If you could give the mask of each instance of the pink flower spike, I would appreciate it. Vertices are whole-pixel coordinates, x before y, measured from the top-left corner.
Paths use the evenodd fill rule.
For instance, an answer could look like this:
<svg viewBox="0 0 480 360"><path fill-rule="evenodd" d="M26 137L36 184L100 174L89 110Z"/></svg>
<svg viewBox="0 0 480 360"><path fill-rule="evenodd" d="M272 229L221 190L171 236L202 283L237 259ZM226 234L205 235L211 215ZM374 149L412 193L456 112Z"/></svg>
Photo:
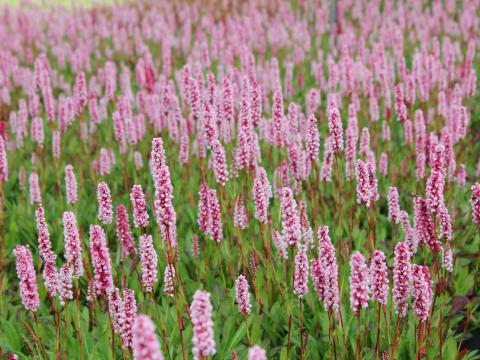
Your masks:
<svg viewBox="0 0 480 360"><path fill-rule="evenodd" d="M124 302L124 306L125 320L121 334L122 340L122 344L123 348L132 348L133 334L133 330L134 326L137 316L137 306L134 291L128 288L123 288Z"/></svg>
<svg viewBox="0 0 480 360"><path fill-rule="evenodd" d="M449 243L445 244L445 249L442 249L442 267L447 271L451 273L453 272L453 256L451 247Z"/></svg>
<svg viewBox="0 0 480 360"><path fill-rule="evenodd" d="M209 292L198 290L194 294L192 303L190 307L191 319L193 326L193 335L192 339L193 347L193 355L196 360L214 355L216 352L213 329L212 312L212 307Z"/></svg>
<svg viewBox="0 0 480 360"><path fill-rule="evenodd" d="M243 202L243 198L239 195L236 201L235 200L234 215L234 226L239 228L243 230L247 228L248 226L248 219L245 207Z"/></svg>
<svg viewBox="0 0 480 360"><path fill-rule="evenodd" d="M300 299L303 298L308 291L308 283L309 265L307 255L307 247L304 245L300 245L297 254L295 258L295 274L293 288L294 286L294 291Z"/></svg>
<svg viewBox="0 0 480 360"><path fill-rule="evenodd" d="M217 194L215 189L208 189L208 207L209 211L208 222L208 234L210 235L211 239L218 243L223 239L223 235L221 213L220 204L218 199Z"/></svg>
<svg viewBox="0 0 480 360"><path fill-rule="evenodd" d="M125 321L124 303L120 295L119 288L113 287L107 290L108 300L108 309L113 325L115 333L121 335Z"/></svg>
<svg viewBox="0 0 480 360"><path fill-rule="evenodd" d="M224 147L222 145L216 138L211 146L212 152L213 168L217 182L221 186L225 186L228 179L229 173L228 174L226 159Z"/></svg>
<svg viewBox="0 0 480 360"><path fill-rule="evenodd" d="M110 224L113 219L113 214L112 203L111 199L110 190L108 186L105 182L98 183L97 189L98 211L98 219L105 224Z"/></svg>
<svg viewBox="0 0 480 360"><path fill-rule="evenodd" d="M117 207L116 216L116 232L117 238L121 244L121 260L123 260L131 254L135 254L136 252L134 240L131 233L130 228L129 222L128 215L126 208L122 203Z"/></svg>
<svg viewBox="0 0 480 360"><path fill-rule="evenodd" d="M315 162L318 160L319 154L320 142L320 138L318 128L317 121L313 113L309 116L308 121L307 146L307 155L311 162Z"/></svg>
<svg viewBox="0 0 480 360"><path fill-rule="evenodd" d="M141 235L140 238L140 254L142 274L142 281L146 291L148 292L152 292L153 286L157 279L157 264L158 260L156 251L153 244L153 239L151 235Z"/></svg>
<svg viewBox="0 0 480 360"><path fill-rule="evenodd" d="M326 289L326 278L327 274L320 259L314 259L311 263L311 275L314 285L316 291L318 296L319 301L324 302Z"/></svg>
<svg viewBox="0 0 480 360"><path fill-rule="evenodd" d="M8 179L9 172L8 171L8 165L7 156L4 139L3 136L0 136L0 182L5 183Z"/></svg>
<svg viewBox="0 0 480 360"><path fill-rule="evenodd" d="M165 269L164 276L164 293L168 296L173 297L174 295L174 284L175 274L175 269L173 265L168 264Z"/></svg>
<svg viewBox="0 0 480 360"><path fill-rule="evenodd" d="M394 308L399 317L403 318L407 315L408 300L410 292L411 269L409 247L404 241L395 245L394 255L393 283L392 294Z"/></svg>
<svg viewBox="0 0 480 360"><path fill-rule="evenodd" d="M362 309L368 307L369 294L370 288L370 272L366 263L365 259L361 253L356 252L351 256L350 263L350 304L353 311L357 313Z"/></svg>
<svg viewBox="0 0 480 360"><path fill-rule="evenodd" d="M43 207L39 206L36 210L35 214L36 218L36 225L38 236L38 241L39 253L44 263L50 262L55 263L56 259L56 254L52 250L52 245L50 239L49 231L45 219L45 215Z"/></svg>
<svg viewBox="0 0 480 360"><path fill-rule="evenodd" d="M73 282L73 268L70 264L66 263L60 268L59 275L59 288L58 288L60 304L64 307L66 300L73 300L73 290L72 292L73 285L72 280Z"/></svg>
<svg viewBox="0 0 480 360"><path fill-rule="evenodd" d="M81 241L76 219L75 214L68 211L63 213L63 227L65 246L65 258L69 264L71 264L73 271L73 277L77 278L83 275L84 269L82 260L81 245Z"/></svg>
<svg viewBox="0 0 480 360"><path fill-rule="evenodd" d="M147 210L145 198L141 185L133 185L133 187L130 196L132 206L133 210L133 215L135 227L145 228L148 224L149 216Z"/></svg>
<svg viewBox="0 0 480 360"><path fill-rule="evenodd" d="M239 275L237 279L235 284L236 294L236 301L238 306L239 312L245 315L249 315L251 311L250 295L249 290L249 285L247 280L244 275Z"/></svg>
<svg viewBox="0 0 480 360"><path fill-rule="evenodd" d="M395 223L396 224L398 224L400 220L400 213L399 196L398 191L396 187L390 187L389 190L387 200L388 198L388 219Z"/></svg>
<svg viewBox="0 0 480 360"><path fill-rule="evenodd" d="M430 313L430 309L432 305L433 295L432 284L430 274L428 267L424 266L417 265L413 265L412 270L412 287L413 307L413 311L414 315L422 321L426 321Z"/></svg>
<svg viewBox="0 0 480 360"><path fill-rule="evenodd" d="M199 195L198 212L197 223L201 231L206 234L208 230L208 220L209 216L208 199L208 189L207 185L203 181L200 188Z"/></svg>
<svg viewBox="0 0 480 360"><path fill-rule="evenodd" d="M32 204L41 205L42 201L39 182L39 178L37 173L33 172L32 172L29 177L29 189L30 203Z"/></svg>
<svg viewBox="0 0 480 360"><path fill-rule="evenodd" d="M324 308L328 311L333 310L334 312L338 312L340 306L340 302L338 280L338 266L336 258L335 249L330 239L328 226L323 226L318 229L317 235L319 252L319 258L322 264L325 274Z"/></svg>
<svg viewBox="0 0 480 360"><path fill-rule="evenodd" d="M259 346L257 345L255 345L248 350L248 360L267 360L267 358L266 351Z"/></svg>
<svg viewBox="0 0 480 360"><path fill-rule="evenodd" d="M387 305L388 293L388 274L386 260L384 253L378 250L374 250L372 258L370 268L371 279L372 285L372 300L376 301L383 305Z"/></svg>
<svg viewBox="0 0 480 360"><path fill-rule="evenodd" d="M107 290L113 286L112 270L110 256L104 230L99 225L90 225L90 255L94 272L94 283L97 295L102 295L107 294Z"/></svg>
<svg viewBox="0 0 480 360"><path fill-rule="evenodd" d="M414 206L415 210L414 217L414 223L415 231L420 242L426 244L431 251L438 253L441 249L441 244L438 240L435 230L435 226L431 217L425 200L418 197L414 199Z"/></svg>
<svg viewBox="0 0 480 360"><path fill-rule="evenodd" d="M293 196L292 190L288 187L283 187L281 194L281 211L283 232L283 236L288 246L292 247L297 245L300 241L302 235L299 215L297 209L297 205Z"/></svg>
<svg viewBox="0 0 480 360"><path fill-rule="evenodd" d="M472 193L470 203L471 201L472 210L472 214L474 223L478 225L480 224L480 183L475 183L471 188Z"/></svg>
<svg viewBox="0 0 480 360"><path fill-rule="evenodd" d="M268 204L269 200L268 195L265 188L263 180L260 175L260 172L257 171L257 174L254 180L252 192L254 202L255 206L255 217L259 222L263 223L267 223L268 208Z"/></svg>
<svg viewBox="0 0 480 360"><path fill-rule="evenodd" d="M40 303L38 294L35 270L32 255L29 248L18 244L14 251L14 255L16 256L16 265L17 275L20 282L19 286L22 303L26 309L36 312Z"/></svg>
<svg viewBox="0 0 480 360"><path fill-rule="evenodd" d="M73 166L69 164L65 168L65 180L66 194L67 204L72 204L72 205L76 204L77 200L78 200L77 187L77 183L75 175L73 171Z"/></svg>
<svg viewBox="0 0 480 360"><path fill-rule="evenodd" d="M343 140L343 128L339 110L335 107L331 107L329 110L329 132L332 143L331 142L333 154L336 154L343 150L344 145Z"/></svg>
<svg viewBox="0 0 480 360"><path fill-rule="evenodd" d="M147 315L138 315L133 328L132 344L134 359L137 360L164 360L161 350L161 348L155 333L155 325Z"/></svg>

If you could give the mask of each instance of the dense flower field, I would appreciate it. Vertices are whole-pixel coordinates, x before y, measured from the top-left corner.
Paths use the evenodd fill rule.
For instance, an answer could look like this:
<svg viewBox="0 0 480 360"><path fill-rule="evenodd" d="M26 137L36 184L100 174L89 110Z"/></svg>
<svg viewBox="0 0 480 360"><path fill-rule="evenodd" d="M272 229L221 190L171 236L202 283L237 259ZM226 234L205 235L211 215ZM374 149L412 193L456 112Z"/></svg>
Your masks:
<svg viewBox="0 0 480 360"><path fill-rule="evenodd" d="M480 17L480 1L282 0L143 1L85 8L40 7L24 2L18 7L2 6L0 17L0 357L11 359L415 359L479 359L480 183L480 108L477 81Z"/></svg>

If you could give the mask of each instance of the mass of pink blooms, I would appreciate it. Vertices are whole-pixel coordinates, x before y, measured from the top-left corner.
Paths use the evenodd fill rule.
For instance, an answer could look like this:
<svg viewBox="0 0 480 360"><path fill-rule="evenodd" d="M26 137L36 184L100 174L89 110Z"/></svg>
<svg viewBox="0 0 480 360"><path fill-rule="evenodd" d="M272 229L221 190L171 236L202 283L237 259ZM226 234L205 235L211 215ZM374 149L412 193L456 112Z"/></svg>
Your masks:
<svg viewBox="0 0 480 360"><path fill-rule="evenodd" d="M112 356L141 360L241 358L251 360L329 357L362 359L362 355L378 358L424 357L449 345L459 359L461 351L458 328L449 328L451 303L445 298L457 296L468 302L476 293L452 294L460 287L457 270L478 287L475 256L465 254L479 234L480 218L479 102L477 79L480 19L480 1L281 0L155 1L143 0L86 7L38 6L24 0L18 7L4 5L0 10L0 269L10 297L4 302L0 291L0 308L16 305L30 315L27 333L40 357L61 356L60 330L73 324L83 360L86 348L81 335L97 325L111 331ZM0 354L15 358L23 350L5 342L0 329ZM45 349L50 333L38 329L41 322L51 323L59 333ZM110 326L90 321L84 330L83 317L104 314ZM409 335L417 345L411 350L400 342ZM230 340L228 326L236 328Z"/></svg>

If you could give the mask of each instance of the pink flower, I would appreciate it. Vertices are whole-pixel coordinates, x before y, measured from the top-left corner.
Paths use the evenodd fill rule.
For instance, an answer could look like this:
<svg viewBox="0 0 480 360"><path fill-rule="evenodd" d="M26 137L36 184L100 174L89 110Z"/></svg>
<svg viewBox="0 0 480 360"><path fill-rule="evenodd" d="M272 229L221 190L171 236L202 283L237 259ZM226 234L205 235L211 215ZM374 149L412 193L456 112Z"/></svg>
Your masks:
<svg viewBox="0 0 480 360"><path fill-rule="evenodd" d="M283 232L283 236L287 244L292 247L297 245L300 241L302 233L301 232L301 228L299 216L297 209L297 205L293 196L292 190L288 187L283 187L281 195L281 211Z"/></svg>
<svg viewBox="0 0 480 360"><path fill-rule="evenodd" d="M399 215L400 222L402 226L402 229L404 233L405 242L407 245L411 255L413 256L417 251L418 247L418 239L417 235L415 231L412 227L409 220L409 216L407 212L405 211L400 211L400 217Z"/></svg>
<svg viewBox="0 0 480 360"><path fill-rule="evenodd" d="M370 272L366 263L365 259L361 253L357 252L351 255L350 264L350 301L351 307L354 312L358 312L362 309L368 307L369 294L370 288Z"/></svg>
<svg viewBox="0 0 480 360"><path fill-rule="evenodd" d="M326 287L326 278L327 274L320 259L314 259L311 263L311 275L318 298L323 303L325 299Z"/></svg>
<svg viewBox="0 0 480 360"><path fill-rule="evenodd" d="M115 333L121 335L125 321L125 317L124 304L122 298L121 298L119 289L115 287L111 287L113 288L107 289L108 301L108 309L113 325Z"/></svg>
<svg viewBox="0 0 480 360"><path fill-rule="evenodd" d="M67 204L76 204L77 200L78 200L77 187L77 183L74 172L73 171L73 166L69 164L65 168L65 180L66 192Z"/></svg>
<svg viewBox="0 0 480 360"><path fill-rule="evenodd" d="M479 183L475 183L471 188L472 193L471 198L472 214L474 223L478 225L480 224L480 185Z"/></svg>
<svg viewBox="0 0 480 360"><path fill-rule="evenodd" d="M185 131L181 137L180 149L179 154L179 160L182 165L186 165L188 163L189 157L189 138L188 133L185 129Z"/></svg>
<svg viewBox="0 0 480 360"><path fill-rule="evenodd" d="M243 230L247 228L248 226L248 219L247 215L242 196L238 196L235 202L234 213L234 226L239 228Z"/></svg>
<svg viewBox="0 0 480 360"><path fill-rule="evenodd" d="M205 102L203 110L203 117L204 129L202 129L205 134L208 147L213 147L214 142L217 141L218 143L218 135L216 125L217 120L214 111L209 103Z"/></svg>
<svg viewBox="0 0 480 360"><path fill-rule="evenodd" d="M206 234L208 230L208 220L209 216L208 199L208 188L206 184L202 182L199 193L198 214L197 223L201 231Z"/></svg>
<svg viewBox="0 0 480 360"><path fill-rule="evenodd" d="M40 256L45 263L50 262L55 263L56 259L56 254L52 250L52 244L51 244L49 232L47 224L46 225L44 210L42 206L39 206L36 210L35 214L36 218L36 225L38 236L38 244L39 252Z"/></svg>
<svg viewBox="0 0 480 360"><path fill-rule="evenodd" d="M166 266L164 274L164 293L169 296L173 296L174 294L174 287L175 269L173 265L170 264Z"/></svg>
<svg viewBox="0 0 480 360"><path fill-rule="evenodd" d="M173 188L171 183L170 172L168 166L161 166L154 177L156 190L155 195L156 199L154 202L154 208L156 221L160 226L160 228L164 242L173 248L177 247L176 240L176 213L173 204Z"/></svg>
<svg viewBox="0 0 480 360"><path fill-rule="evenodd" d="M395 223L398 224L400 220L400 213L399 196L398 191L396 187L391 187L389 188L388 197L388 218Z"/></svg>
<svg viewBox="0 0 480 360"><path fill-rule="evenodd" d="M3 137L4 136L0 136L0 182L5 183L8 179L9 172L8 171L8 164L6 151L5 144Z"/></svg>
<svg viewBox="0 0 480 360"><path fill-rule="evenodd" d="M283 146L285 140L283 135L284 131L283 130L284 124L283 101L282 91L278 89L273 92L273 97L272 119L275 132L275 141L277 146Z"/></svg>
<svg viewBox="0 0 480 360"><path fill-rule="evenodd" d="M386 261L384 253L378 250L374 250L372 258L370 268L371 279L372 285L372 300L376 301L382 305L386 305L388 297L388 274Z"/></svg>
<svg viewBox="0 0 480 360"><path fill-rule="evenodd" d="M212 150L213 168L217 182L222 186L224 186L228 179L228 173L224 148L218 140L214 140L212 146L211 145Z"/></svg>
<svg viewBox="0 0 480 360"><path fill-rule="evenodd" d="M397 84L395 87L395 110L397 114L398 119L401 123L408 119L407 118L407 109L404 102L403 84Z"/></svg>
<svg viewBox="0 0 480 360"><path fill-rule="evenodd" d="M444 237L447 241L450 241L452 237L453 230L452 229L452 221L446 205L442 203L439 209L438 213L438 217L440 221L440 232L438 237L440 238Z"/></svg>
<svg viewBox="0 0 480 360"><path fill-rule="evenodd" d="M63 213L63 228L65 244L65 258L72 268L73 272L73 277L77 278L83 275L84 271L82 259L81 246L81 241L76 219L74 213L68 211Z"/></svg>
<svg viewBox="0 0 480 360"><path fill-rule="evenodd" d="M467 179L467 175L466 171L465 166L464 164L461 164L457 172L456 180L460 186L464 186L466 183Z"/></svg>
<svg viewBox="0 0 480 360"><path fill-rule="evenodd" d="M255 345L248 350L248 360L267 360L266 351L259 346L257 345Z"/></svg>
<svg viewBox="0 0 480 360"><path fill-rule="evenodd" d="M444 202L444 197L443 195L444 191L446 170L443 165L443 157L444 149L443 145L435 145L434 151L434 155L431 174L427 182L425 193L426 193L426 202L427 206L431 212L438 214L440 208Z"/></svg>
<svg viewBox="0 0 480 360"><path fill-rule="evenodd" d="M50 261L44 263L43 273L42 275L44 279L45 288L46 288L49 294L49 296L53 298L57 293L59 290L60 281L56 266L54 262Z"/></svg>
<svg viewBox="0 0 480 360"><path fill-rule="evenodd" d="M145 315L138 315L133 328L132 345L134 358L137 360L164 360L161 350L161 348L155 333L155 324Z"/></svg>
<svg viewBox="0 0 480 360"><path fill-rule="evenodd" d="M432 285L430 274L428 267L414 264L412 268L412 287L413 307L413 311L414 315L420 319L421 321L425 321L429 317L430 309L432 305L433 296Z"/></svg>
<svg viewBox="0 0 480 360"><path fill-rule="evenodd" d="M90 225L90 255L94 272L94 283L97 295L101 295L106 294L108 289L110 289L113 285L112 271L109 251L104 231L99 225Z"/></svg>
<svg viewBox="0 0 480 360"><path fill-rule="evenodd" d="M324 270L325 276L324 305L325 310L330 311L338 312L340 304L338 281L338 266L336 258L335 249L330 239L328 226L321 226L317 233L319 253L319 258L322 264Z"/></svg>
<svg viewBox="0 0 480 360"><path fill-rule="evenodd" d="M412 120L406 119L403 124L404 128L404 134L405 144L412 144L413 140L413 125L411 121Z"/></svg>
<svg viewBox="0 0 480 360"><path fill-rule="evenodd" d="M445 248L446 249L442 249L442 256L441 261L442 259L442 267L447 271L451 273L453 272L453 256L451 247L449 243L446 243Z"/></svg>
<svg viewBox="0 0 480 360"><path fill-rule="evenodd" d="M97 190L98 212L98 219L105 224L109 224L112 222L113 216L112 202L111 199L110 190L108 186L105 182L98 183Z"/></svg>
<svg viewBox="0 0 480 360"><path fill-rule="evenodd" d="M273 231L273 240L275 247L277 250L280 256L283 260L287 260L288 258L288 254L287 249L288 245L285 241L283 235L281 234L277 231Z"/></svg>
<svg viewBox="0 0 480 360"><path fill-rule="evenodd" d="M196 360L214 355L216 353L212 318L212 306L210 300L210 294L205 291L197 290L194 295L190 309L191 319L193 327L193 335L192 339L193 347L193 355Z"/></svg>
<svg viewBox="0 0 480 360"><path fill-rule="evenodd" d="M414 201L415 212L414 215L414 221L415 231L420 242L426 244L430 250L436 253L441 250L441 243L437 239L435 230L435 226L428 210L425 200L417 197Z"/></svg>
<svg viewBox="0 0 480 360"><path fill-rule="evenodd" d="M152 292L153 286L157 279L157 264L158 260L156 251L153 244L153 239L151 235L141 235L140 238L140 255L142 274L142 282L147 292Z"/></svg>
<svg viewBox="0 0 480 360"><path fill-rule="evenodd" d="M307 156L310 161L315 162L317 161L319 156L320 138L316 119L313 113L308 117L308 124L307 141L306 139L307 145Z"/></svg>
<svg viewBox="0 0 480 360"><path fill-rule="evenodd" d="M84 72L78 72L77 75L76 80L74 86L74 97L75 109L75 113L77 116L81 114L83 110L84 105L87 103L87 93L86 80Z"/></svg>
<svg viewBox="0 0 480 360"><path fill-rule="evenodd" d="M294 292L300 297L298 298L303 298L308 291L308 283L309 265L307 255L307 249L305 245L299 245L298 253L295 258L295 274L293 288L294 286Z"/></svg>
<svg viewBox="0 0 480 360"><path fill-rule="evenodd" d="M121 259L124 260L127 256L131 254L135 254L136 250L135 247L134 240L131 233L130 228L127 210L123 204L121 204L117 207L116 218L116 232L117 238L121 244Z"/></svg>
<svg viewBox="0 0 480 360"><path fill-rule="evenodd" d="M36 277L32 254L28 248L18 244L14 251L14 255L16 256L16 269L18 278L20 282L19 286L22 303L26 309L34 312L37 310L40 303L37 287Z"/></svg>
<svg viewBox="0 0 480 360"><path fill-rule="evenodd" d="M208 189L208 209L209 213L208 218L208 233L212 240L216 241L218 243L223 239L222 222L221 217L221 213L220 204L218 200L216 190L214 189Z"/></svg>
<svg viewBox="0 0 480 360"><path fill-rule="evenodd" d="M236 294L236 301L238 306L239 312L245 315L249 315L251 311L250 295L249 290L249 285L247 280L244 275L239 275L237 279L235 284Z"/></svg>
<svg viewBox="0 0 480 360"><path fill-rule="evenodd" d="M148 220L149 218L146 206L145 196L142 189L141 185L134 185L131 192L130 197L131 202L133 210L133 215L135 227L143 228L148 226Z"/></svg>
<svg viewBox="0 0 480 360"><path fill-rule="evenodd" d="M41 194L40 190L39 179L38 175L36 172L32 172L29 177L29 189L30 203L40 205L42 202Z"/></svg>
<svg viewBox="0 0 480 360"><path fill-rule="evenodd" d="M73 277L73 268L68 262L61 267L58 275L59 279L59 284L58 288L60 304L64 307L66 300L73 300L73 290L72 292L73 284L72 285Z"/></svg>
<svg viewBox="0 0 480 360"><path fill-rule="evenodd" d="M406 316L408 305L408 300L410 293L411 270L410 257L408 246L404 241L395 245L394 258L393 281L392 295L395 311L402 319Z"/></svg>
<svg viewBox="0 0 480 360"><path fill-rule="evenodd" d="M260 172L258 170L255 178L252 191L253 193L253 198L255 206L255 217L259 222L263 223L267 223L268 206L269 200L268 195L266 191L264 183L264 179L260 176Z"/></svg>
<svg viewBox="0 0 480 360"><path fill-rule="evenodd" d="M360 204L364 204L369 208L372 197L372 190L370 186L370 178L369 174L368 163L364 162L361 160L357 160L356 163L355 172L357 183L357 202Z"/></svg>
<svg viewBox="0 0 480 360"><path fill-rule="evenodd" d="M123 327L121 333L122 340L122 344L123 348L132 348L133 334L133 330L137 316L137 306L134 291L128 288L123 288L124 302L124 311L125 317Z"/></svg>
<svg viewBox="0 0 480 360"><path fill-rule="evenodd" d="M370 132L368 127L363 127L365 128L362 128L360 143L360 154L362 155L366 155L370 149Z"/></svg>
<svg viewBox="0 0 480 360"><path fill-rule="evenodd" d="M166 165L165 157L165 153L162 139L159 137L152 139L151 158L150 157L151 165L151 170L154 181L154 184L156 184L156 179L162 166Z"/></svg>
<svg viewBox="0 0 480 360"><path fill-rule="evenodd" d="M333 154L336 154L343 150L344 146L343 141L343 130L342 123L339 111L336 107L330 107L329 110L329 135L331 139L332 150Z"/></svg>
<svg viewBox="0 0 480 360"><path fill-rule="evenodd" d="M31 137L33 142L37 143L39 147L43 147L44 139L44 132L43 121L41 117L35 117L32 119L31 128Z"/></svg>
<svg viewBox="0 0 480 360"><path fill-rule="evenodd" d="M388 155L384 152L382 152L379 163L379 170L382 175L386 177L388 173Z"/></svg>

